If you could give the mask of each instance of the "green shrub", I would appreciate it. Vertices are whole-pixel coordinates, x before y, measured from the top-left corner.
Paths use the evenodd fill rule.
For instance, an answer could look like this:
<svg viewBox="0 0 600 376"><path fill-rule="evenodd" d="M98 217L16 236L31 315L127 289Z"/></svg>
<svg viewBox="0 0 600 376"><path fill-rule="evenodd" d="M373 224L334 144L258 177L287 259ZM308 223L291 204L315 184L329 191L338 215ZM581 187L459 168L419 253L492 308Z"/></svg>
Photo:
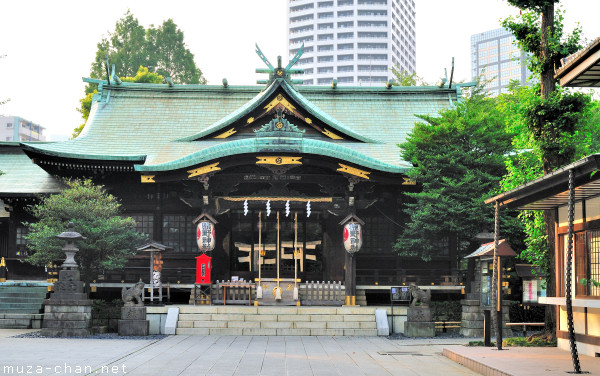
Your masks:
<svg viewBox="0 0 600 376"><path fill-rule="evenodd" d="M431 311L433 321L461 321L461 317L462 307L459 301L431 301L429 304Z"/></svg>
<svg viewBox="0 0 600 376"><path fill-rule="evenodd" d="M556 339L548 340L543 338L535 337L523 338L525 337L513 337L503 340L503 346L512 347L510 346L519 347L553 347L557 346Z"/></svg>
<svg viewBox="0 0 600 376"><path fill-rule="evenodd" d="M101 299L97 299L92 301L92 326L107 326L109 332L116 332L118 329L118 321L121 315L121 308L123 304L121 299L115 299L110 301L106 301Z"/></svg>

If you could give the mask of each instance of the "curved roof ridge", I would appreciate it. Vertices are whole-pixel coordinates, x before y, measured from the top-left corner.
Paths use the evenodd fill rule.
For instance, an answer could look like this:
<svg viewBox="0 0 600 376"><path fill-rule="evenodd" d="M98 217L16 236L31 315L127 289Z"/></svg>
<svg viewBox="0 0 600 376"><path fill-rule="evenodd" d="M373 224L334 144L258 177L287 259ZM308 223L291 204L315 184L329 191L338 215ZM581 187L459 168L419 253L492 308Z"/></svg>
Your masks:
<svg viewBox="0 0 600 376"><path fill-rule="evenodd" d="M258 106L262 99L272 94L279 85L276 81L268 87L235 111L230 113L209 127L193 135L180 138L174 141L193 141L206 136L209 134L214 133L230 125L231 123L240 119L248 112L253 110Z"/></svg>
<svg viewBox="0 0 600 376"><path fill-rule="evenodd" d="M304 106L304 109L323 122L344 135L348 135L357 140L368 143L381 143L381 142L362 135L350 129L343 124L320 109L296 90L288 83L284 81L282 85L283 90Z"/></svg>
<svg viewBox="0 0 600 376"><path fill-rule="evenodd" d="M352 164L375 170L394 173L405 173L411 166L403 166L387 163L360 152L352 149L342 144L313 139L302 139L299 150L281 149L283 150L273 150L271 144L271 150L265 151L258 150L257 139L253 138L246 138L221 143L193 153L189 154L184 157L168 162L152 165L145 164L135 166L136 171L144 172L149 171L153 172L166 171L188 168L220 158L227 156L246 154L266 153L270 153L274 152L288 154L310 154L324 156L342 160Z"/></svg>

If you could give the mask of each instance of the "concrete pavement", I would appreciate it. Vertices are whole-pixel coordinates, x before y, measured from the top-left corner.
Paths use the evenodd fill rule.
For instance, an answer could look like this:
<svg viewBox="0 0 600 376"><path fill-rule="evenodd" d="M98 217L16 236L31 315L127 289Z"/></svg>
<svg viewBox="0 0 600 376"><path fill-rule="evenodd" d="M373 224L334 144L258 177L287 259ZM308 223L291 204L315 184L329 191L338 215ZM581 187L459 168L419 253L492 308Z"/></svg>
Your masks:
<svg viewBox="0 0 600 376"><path fill-rule="evenodd" d="M444 355L460 364L462 364L479 373L486 376L565 376L569 372L573 372L574 368L570 352L556 348L540 347L508 347L501 351L491 348L480 347L446 346L443 351ZM588 356L579 355L581 370L590 375L600 375L600 359Z"/></svg>
<svg viewBox="0 0 600 376"><path fill-rule="evenodd" d="M244 375L285 375L298 376L317 375L321 376L336 375L350 376L359 375L449 375L476 375L476 373L442 356L441 351L444 346L466 343L466 339L397 340L375 337L225 336L193 336L183 335L171 336L161 340L30 338L10 338L0 330L0 375L21 374L65 375L101 374L108 375Z"/></svg>

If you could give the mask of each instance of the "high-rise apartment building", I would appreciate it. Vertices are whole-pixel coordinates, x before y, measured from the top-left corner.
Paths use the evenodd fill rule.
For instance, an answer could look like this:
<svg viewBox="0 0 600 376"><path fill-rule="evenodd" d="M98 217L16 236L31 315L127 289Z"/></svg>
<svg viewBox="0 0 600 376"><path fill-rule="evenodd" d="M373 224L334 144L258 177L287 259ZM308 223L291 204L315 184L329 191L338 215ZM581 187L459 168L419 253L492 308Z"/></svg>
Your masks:
<svg viewBox="0 0 600 376"><path fill-rule="evenodd" d="M394 65L409 73L416 73L416 53L415 0L288 0L288 54L291 58L304 42L304 53L296 66L305 70L301 77L305 85L330 85L335 78L340 85L368 86L372 84L380 84L394 76L390 70Z"/></svg>
<svg viewBox="0 0 600 376"><path fill-rule="evenodd" d="M46 136L42 134L45 128L26 119L16 116L4 116L0 115L0 141L46 141Z"/></svg>
<svg viewBox="0 0 600 376"><path fill-rule="evenodd" d="M526 63L527 56L515 43L516 39L511 32L503 28L493 30L477 34L471 35L471 48L472 76L473 80L483 72L486 80L492 80L488 85L489 94L496 95L505 92L511 80L517 80L521 85L526 85L531 72L527 70Z"/></svg>

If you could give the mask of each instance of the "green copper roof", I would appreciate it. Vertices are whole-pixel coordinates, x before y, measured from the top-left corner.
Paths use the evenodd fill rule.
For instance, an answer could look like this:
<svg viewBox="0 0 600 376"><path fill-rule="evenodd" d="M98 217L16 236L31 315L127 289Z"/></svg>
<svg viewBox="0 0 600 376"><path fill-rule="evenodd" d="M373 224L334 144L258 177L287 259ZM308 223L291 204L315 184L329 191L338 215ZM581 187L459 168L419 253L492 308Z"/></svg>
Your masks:
<svg viewBox="0 0 600 376"><path fill-rule="evenodd" d="M31 151L50 156L94 160L125 161L136 163L136 171L163 171L169 169L186 167L216 158L259 151L253 132L223 139L209 138L197 140L227 126L261 103L261 99L281 89L301 106L299 110L326 124L341 135L351 136L341 140L332 140L321 134L305 136L301 143L302 153L326 155L376 170L400 173L410 166L401 157L397 144L404 141L418 119L414 114L434 114L456 102L458 89L432 87L342 87L293 87L286 82L276 81L268 87L250 86L165 85L124 83L120 85L104 85L101 93L95 96L90 115L83 132L77 139L53 143L25 143L24 147ZM254 130L271 121L272 117L266 116L251 124ZM293 150L281 150L282 152L299 153ZM297 125L293 117L289 117L290 122Z"/></svg>
<svg viewBox="0 0 600 376"><path fill-rule="evenodd" d="M270 96L275 93L279 87L290 96L294 100L299 103L302 108L307 111L307 114L317 118L337 131L341 134L365 142L378 142L373 139L357 133L317 107L309 101L296 90L284 79L275 79L267 88L251 100L237 110L233 112L209 127L194 135L183 138L182 141L189 141L196 140L214 133L221 131L230 126L235 122L240 120L258 107L263 106Z"/></svg>
<svg viewBox="0 0 600 376"><path fill-rule="evenodd" d="M181 169L190 167L227 156L255 153L264 153L268 148L268 152L282 152L320 155L339 159L365 167L387 172L398 173L404 172L411 166L407 163L397 164L386 163L369 155L379 152L386 152L384 145L369 145L361 143L354 143L348 144L329 142L313 139L289 139L290 143L284 145L268 143L269 140L261 140L254 138L247 138L230 141L223 141L219 142L211 141L207 148L198 151L176 160L165 163L135 166L136 171L151 171L155 172Z"/></svg>
<svg viewBox="0 0 600 376"><path fill-rule="evenodd" d="M0 177L0 197L5 196L17 196L37 194L54 193L60 191L61 185L57 180L31 161L21 149L18 143L0 142L0 170L3 173Z"/></svg>

